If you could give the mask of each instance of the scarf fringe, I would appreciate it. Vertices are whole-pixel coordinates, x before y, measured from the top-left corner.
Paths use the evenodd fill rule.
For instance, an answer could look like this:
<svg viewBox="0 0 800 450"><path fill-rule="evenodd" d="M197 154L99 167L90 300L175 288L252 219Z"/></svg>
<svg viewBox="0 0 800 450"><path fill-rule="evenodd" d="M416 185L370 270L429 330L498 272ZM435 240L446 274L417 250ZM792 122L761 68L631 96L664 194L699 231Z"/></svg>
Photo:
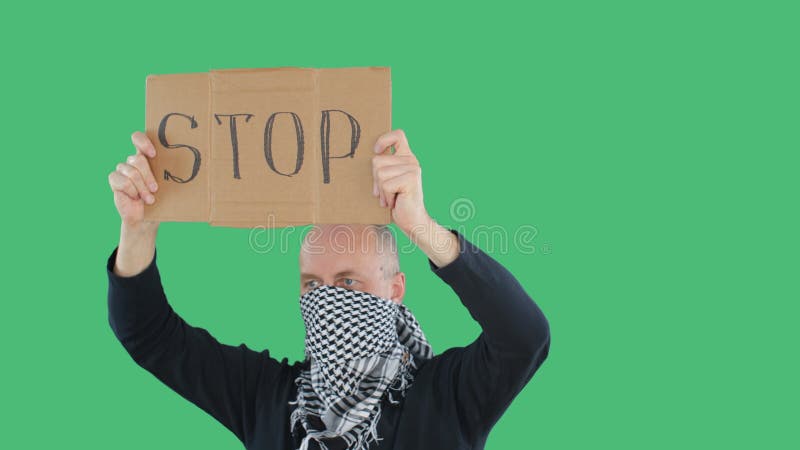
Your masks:
<svg viewBox="0 0 800 450"><path fill-rule="evenodd" d="M408 365L401 365L399 377L400 384L396 387L394 387L395 382L387 388L387 395L390 403L395 405L400 403L400 398L394 399L393 391L399 392L401 397L405 397L406 391L410 388L414 381L414 377L409 367L413 366L415 368L417 367L415 363L413 354L409 353L409 358Z"/></svg>
<svg viewBox="0 0 800 450"><path fill-rule="evenodd" d="M369 423L367 430L355 436L355 441L351 443L354 438L351 430L341 435L327 430L307 432L306 436L302 439L300 447L296 450L308 450L311 440L316 440L321 450L327 450L327 446L322 439L330 437L341 437L348 442L348 449L357 450L368 450L371 443L383 440L378 434L377 428L382 412L382 405L378 404L375 412ZM386 391L387 398L391 404L398 405L413 383L414 376L410 367L417 368L413 355L409 353L409 360L407 364L401 366L396 381L389 386ZM289 401L289 405L299 405L290 415L290 430L294 430L297 423L301 422L306 429L308 413L305 407L305 400L298 394L297 400ZM299 384L304 375L301 375L295 383Z"/></svg>
<svg viewBox="0 0 800 450"><path fill-rule="evenodd" d="M321 450L327 450L327 446L323 440L324 438L333 437L341 437L348 442L348 449L359 450L368 450L371 443L384 440L378 436L377 427L381 416L382 410L380 404L370 422L367 432L355 436L355 442L349 443L353 438L352 433L348 433L340 435L327 430L309 432L302 440L300 447L296 450L308 450L311 439L315 440L318 444ZM304 413L296 414L300 410L296 410L292 415L292 422L307 417Z"/></svg>

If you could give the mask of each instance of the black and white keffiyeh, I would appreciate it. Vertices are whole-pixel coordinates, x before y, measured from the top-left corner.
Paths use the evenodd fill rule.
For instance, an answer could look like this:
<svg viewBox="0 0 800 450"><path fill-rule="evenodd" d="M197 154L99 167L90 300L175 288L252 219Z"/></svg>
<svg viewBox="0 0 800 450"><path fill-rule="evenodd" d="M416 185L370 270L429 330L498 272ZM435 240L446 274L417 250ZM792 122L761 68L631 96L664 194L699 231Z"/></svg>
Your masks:
<svg viewBox="0 0 800 450"><path fill-rule="evenodd" d="M371 442L381 440L377 435L377 426L381 412L381 403L385 395L393 405L399 403L393 391L404 395L413 382L413 369L417 368L415 360L429 359L434 355L416 319L405 305L364 292L324 284L300 297L300 307L306 329L305 354L310 360L309 369L303 370L295 381L298 389L297 399L289 404L298 406L289 417L292 434L300 432L298 425L302 425L306 433L298 450L307 450L313 438L323 450L366 450Z"/></svg>

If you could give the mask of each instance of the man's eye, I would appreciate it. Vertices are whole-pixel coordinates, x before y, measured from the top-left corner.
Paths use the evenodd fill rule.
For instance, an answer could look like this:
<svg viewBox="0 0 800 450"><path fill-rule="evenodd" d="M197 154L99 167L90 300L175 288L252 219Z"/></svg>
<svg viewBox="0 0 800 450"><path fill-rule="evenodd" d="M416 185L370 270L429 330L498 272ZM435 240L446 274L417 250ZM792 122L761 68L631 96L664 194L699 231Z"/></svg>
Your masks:
<svg viewBox="0 0 800 450"><path fill-rule="evenodd" d="M347 286L351 286L355 284L355 280L348 278L344 278L346 279L343 279L345 285Z"/></svg>
<svg viewBox="0 0 800 450"><path fill-rule="evenodd" d="M306 283L306 287L310 288L314 288L318 286L318 284L317 280L311 280Z"/></svg>

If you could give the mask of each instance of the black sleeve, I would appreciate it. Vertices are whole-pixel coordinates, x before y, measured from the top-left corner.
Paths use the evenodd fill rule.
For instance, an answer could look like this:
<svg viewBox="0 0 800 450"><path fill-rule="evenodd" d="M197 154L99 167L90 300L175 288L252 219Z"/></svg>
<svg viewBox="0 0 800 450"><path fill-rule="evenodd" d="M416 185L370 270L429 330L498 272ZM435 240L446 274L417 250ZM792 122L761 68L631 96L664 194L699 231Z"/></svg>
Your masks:
<svg viewBox="0 0 800 450"><path fill-rule="evenodd" d="M108 286L108 320L114 334L134 361L176 392L211 415L231 431L246 445L253 426L258 387L274 380L282 364L270 356L267 350L259 353L242 344L237 347L221 344L204 329L190 325L175 312L167 301L156 264L156 254L148 266L140 273L129 277L123 277L113 273L118 246L107 260Z"/></svg>
<svg viewBox="0 0 800 450"><path fill-rule="evenodd" d="M454 261L438 269L429 259L431 270L452 288L482 330L476 340L467 346L440 354L444 360L439 362L445 376L439 388L453 399L462 434L474 443L485 439L491 429L547 357L550 344L549 324L543 313L508 270L454 230L449 230L457 236L461 251Z"/></svg>

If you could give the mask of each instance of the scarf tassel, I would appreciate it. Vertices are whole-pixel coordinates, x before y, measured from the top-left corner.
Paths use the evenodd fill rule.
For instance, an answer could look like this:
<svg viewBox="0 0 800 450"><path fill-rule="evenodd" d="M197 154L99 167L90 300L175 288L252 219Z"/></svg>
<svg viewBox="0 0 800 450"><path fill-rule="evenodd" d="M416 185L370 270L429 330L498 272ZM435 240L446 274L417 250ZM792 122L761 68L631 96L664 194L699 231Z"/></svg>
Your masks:
<svg viewBox="0 0 800 450"><path fill-rule="evenodd" d="M400 403L400 398L405 396L407 390L413 382L414 377L407 365L401 368L398 379L399 383L393 383L387 390L387 397L390 403L395 405ZM378 442L384 439L378 436L377 428L382 412L382 406L378 405L375 414L371 420L368 429L368 433L362 433L356 436L356 440L353 445L349 447L355 450L368 450L369 446L372 442ZM297 450L308 450L310 441L313 440L317 441L321 450L327 450L327 446L322 439L329 437L341 436L349 442L351 434L339 435L326 430L309 432L301 441L301 445ZM304 407L298 407L292 413L290 417L290 422L292 429L299 420L302 424L306 422L307 412ZM416 368L412 354L408 365L412 365ZM298 399L289 404L296 404L303 403L299 396ZM399 397L395 398L395 393L399 393Z"/></svg>
<svg viewBox="0 0 800 450"><path fill-rule="evenodd" d="M378 437L377 427L381 414L380 405L370 423L368 433L364 433L357 436L355 442L347 447L356 450L368 450L371 443L383 440L383 438ZM308 450L311 439L317 442L321 450L327 450L328 448L323 439L330 437L341 437L347 441L351 441L350 433L343 435L339 435L333 432L326 430L309 432L302 440L298 450ZM293 424L297 420L303 420L306 415L298 409L293 412L291 420Z"/></svg>

